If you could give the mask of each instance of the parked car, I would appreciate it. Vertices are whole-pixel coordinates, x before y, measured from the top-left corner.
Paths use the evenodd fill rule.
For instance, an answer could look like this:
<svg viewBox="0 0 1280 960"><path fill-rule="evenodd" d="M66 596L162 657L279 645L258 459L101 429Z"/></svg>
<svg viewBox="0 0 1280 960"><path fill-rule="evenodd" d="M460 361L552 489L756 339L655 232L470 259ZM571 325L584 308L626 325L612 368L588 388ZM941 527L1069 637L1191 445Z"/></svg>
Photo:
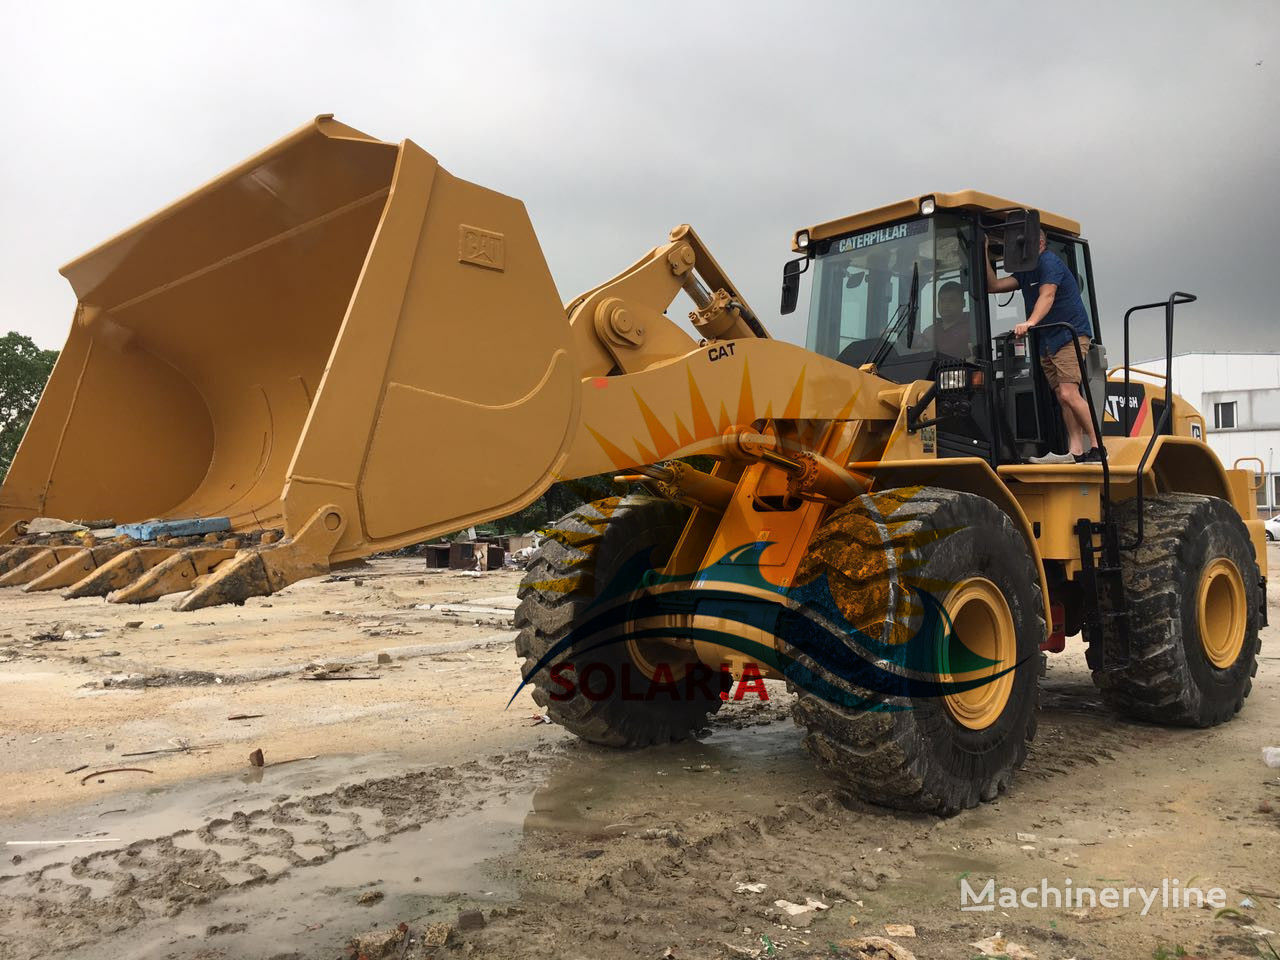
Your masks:
<svg viewBox="0 0 1280 960"><path fill-rule="evenodd" d="M1267 541L1273 541L1280 540L1280 513L1270 519L1266 520L1264 525Z"/></svg>

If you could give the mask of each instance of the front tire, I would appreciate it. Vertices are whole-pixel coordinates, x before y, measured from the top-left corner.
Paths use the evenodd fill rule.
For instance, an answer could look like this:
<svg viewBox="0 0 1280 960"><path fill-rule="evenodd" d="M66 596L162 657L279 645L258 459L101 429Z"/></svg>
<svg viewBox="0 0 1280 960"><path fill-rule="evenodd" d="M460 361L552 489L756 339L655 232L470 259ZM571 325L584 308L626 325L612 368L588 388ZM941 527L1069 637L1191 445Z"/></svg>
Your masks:
<svg viewBox="0 0 1280 960"><path fill-rule="evenodd" d="M983 497L936 488L899 488L860 497L832 515L817 534L796 576L800 585L825 581L841 617L863 634L903 643L909 630L903 610L909 584L941 599L957 636L969 650L994 664L962 674L992 678L974 690L943 697L924 691L890 696L854 684L845 691L865 698L871 705L852 705L795 683L794 720L807 730L805 746L841 785L862 800L899 809L950 814L996 797L1026 758L1027 744L1034 737L1046 626L1039 577L1027 543L1004 512ZM809 669L816 643L794 628L780 638L780 652L800 665L799 677ZM947 669L951 650L938 649L934 679L962 679Z"/></svg>
<svg viewBox="0 0 1280 960"><path fill-rule="evenodd" d="M1108 591L1102 591L1103 641L1111 656L1091 645L1088 652L1093 678L1109 707L1128 716L1160 724L1207 727L1230 720L1242 707L1256 674L1262 587L1252 541L1237 511L1222 498L1185 494L1168 494L1144 499L1144 537L1137 550L1122 553L1122 576L1125 588L1130 646L1128 664L1108 669L1107 662L1118 659L1121 640ZM1136 500L1116 505L1122 542L1132 542L1137 536Z"/></svg>
<svg viewBox="0 0 1280 960"><path fill-rule="evenodd" d="M686 523L688 511L673 502L649 497L614 498L584 504L554 524L517 590L521 601L515 615L517 654L525 658L523 671L536 703L545 708L550 719L581 738L600 745L633 748L684 740L696 735L722 704L720 696L726 676L703 665L684 647L660 642L630 640L598 646L600 635L586 627L589 620L600 613L602 603L612 603L638 589L646 573L663 568ZM660 664L667 667L673 686L650 685ZM574 664L556 678L550 668L556 664ZM538 670L538 663L550 655L554 660ZM557 654L552 650L562 642L570 645Z"/></svg>

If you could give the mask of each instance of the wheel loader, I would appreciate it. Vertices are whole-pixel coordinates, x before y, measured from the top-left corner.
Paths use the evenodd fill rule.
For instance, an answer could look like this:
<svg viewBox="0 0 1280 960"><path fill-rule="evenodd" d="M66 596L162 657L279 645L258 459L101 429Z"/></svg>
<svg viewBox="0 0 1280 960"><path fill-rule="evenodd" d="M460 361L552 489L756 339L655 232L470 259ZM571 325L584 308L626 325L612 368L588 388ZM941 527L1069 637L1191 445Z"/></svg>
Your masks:
<svg viewBox="0 0 1280 960"><path fill-rule="evenodd" d="M0 493L0 584L136 604L175 594L184 610L265 595L342 564L520 511L558 480L614 474L629 492L585 505L553 525L525 576L517 618L524 681L553 720L594 743L631 748L695 736L744 675L786 680L810 751L847 793L896 808L953 813L1005 790L1033 738L1044 655L1081 633L1102 698L1118 712L1155 723L1208 726L1231 719L1249 693L1264 622L1266 555L1252 469L1223 465L1204 441L1205 420L1170 383L1174 312L1196 299L1180 291L1101 322L1089 248L1076 221L977 191L927 194L797 230L783 275L781 312L794 310L803 282L810 281L807 346L776 340L691 227L681 226L615 277L562 304L522 202L452 176L414 142L384 143L325 115L61 269L79 299L69 336ZM1035 264L1039 229L1077 278L1094 335L1080 359L1091 416L1106 449L1102 463L1036 465L1030 458L1064 447L1063 422L1029 341L1009 332L1017 317L986 290L986 260L1011 271ZM1162 319L1167 363L1153 372L1129 366L1130 326ZM42 534L26 528L36 516L83 522L91 529ZM942 289L964 309L942 329ZM1123 364L1108 370L1106 345L1123 335ZM692 306L687 326L668 315L681 294Z"/></svg>

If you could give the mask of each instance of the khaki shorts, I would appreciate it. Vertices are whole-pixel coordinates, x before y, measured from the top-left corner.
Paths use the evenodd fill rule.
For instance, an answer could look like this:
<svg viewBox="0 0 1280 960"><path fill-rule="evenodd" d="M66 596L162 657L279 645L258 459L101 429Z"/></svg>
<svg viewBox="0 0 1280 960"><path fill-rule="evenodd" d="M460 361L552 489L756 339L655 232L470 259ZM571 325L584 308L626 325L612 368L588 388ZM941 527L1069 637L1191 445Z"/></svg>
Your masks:
<svg viewBox="0 0 1280 960"><path fill-rule="evenodd" d="M1050 387L1055 390L1062 383L1081 384L1083 377L1077 360L1074 343L1068 342L1051 355L1041 355L1040 361ZM1078 340L1082 357L1087 355L1091 340L1088 336L1080 336Z"/></svg>

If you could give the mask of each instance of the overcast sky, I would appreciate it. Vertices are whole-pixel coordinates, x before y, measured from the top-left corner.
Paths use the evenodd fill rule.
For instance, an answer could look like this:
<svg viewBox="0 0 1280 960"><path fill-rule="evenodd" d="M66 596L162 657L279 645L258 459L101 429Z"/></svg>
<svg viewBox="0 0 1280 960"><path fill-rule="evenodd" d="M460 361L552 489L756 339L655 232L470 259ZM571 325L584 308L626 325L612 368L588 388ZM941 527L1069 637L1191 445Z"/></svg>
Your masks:
<svg viewBox="0 0 1280 960"><path fill-rule="evenodd" d="M777 318L779 276L795 228L920 193L975 187L1078 219L1091 242L1104 334L1119 359L1119 319L1126 307L1183 288L1201 299L1180 315L1178 349L1280 350L1276 312L1280 148L1280 3L946 3L373 3L36 3L1 0L0 89L6 134L0 156L0 329L27 332L42 346L61 346L75 303L57 267L322 112L387 140L413 139L455 174L524 199L564 300L616 273L683 221L692 223L777 336L802 341L804 317Z"/></svg>

